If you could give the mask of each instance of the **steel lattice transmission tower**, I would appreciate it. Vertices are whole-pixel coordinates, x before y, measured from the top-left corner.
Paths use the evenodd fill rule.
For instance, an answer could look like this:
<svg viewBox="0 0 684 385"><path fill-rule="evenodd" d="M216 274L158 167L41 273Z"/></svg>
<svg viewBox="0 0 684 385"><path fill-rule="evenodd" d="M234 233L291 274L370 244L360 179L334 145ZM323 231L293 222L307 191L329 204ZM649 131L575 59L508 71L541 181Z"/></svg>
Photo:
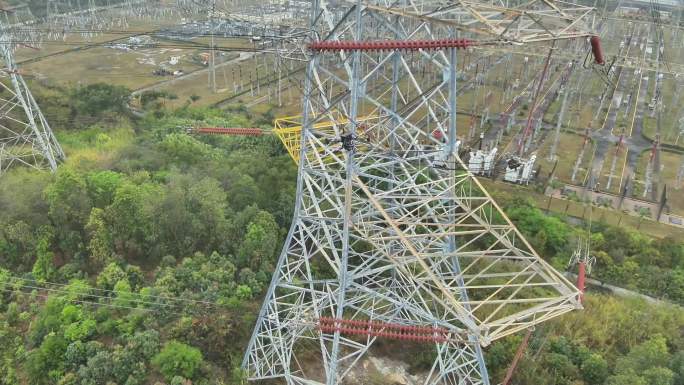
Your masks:
<svg viewBox="0 0 684 385"><path fill-rule="evenodd" d="M311 22L312 38L301 51L309 56L305 82L295 215L242 365L251 380L279 378L290 384L340 384L379 337L434 344L437 354L425 384L489 384L481 348L498 339L582 306L577 289L537 255L504 213L459 159L456 122L457 80L457 49L477 45L520 43L588 36L584 24L592 8L545 0L524 3L524 8L501 8L488 2L398 1L313 1Z"/></svg>
<svg viewBox="0 0 684 385"><path fill-rule="evenodd" d="M0 72L0 101L0 175L14 165L24 165L39 169L47 169L55 171L59 162L65 159L65 155L51 128L18 69L14 57L15 47L20 46L36 47L41 45L44 40L61 40L70 34L77 34L87 40L112 28L127 27L129 18L140 18L168 16L172 13L193 13L201 9L195 4L188 8L189 1L181 0L164 4L145 0L124 0L105 5L98 5L92 0L85 2L84 6L79 2L68 0L48 0L46 4L47 13L46 17L36 18L30 12L20 15L3 10L0 23L0 59L4 61L5 69Z"/></svg>
<svg viewBox="0 0 684 385"><path fill-rule="evenodd" d="M65 158L64 153L22 76L17 69L14 59L14 47L8 42L12 42L12 36L5 34L1 34L0 39L4 42L0 44L0 49L5 65L4 75L5 79L0 81L0 175L15 164L21 164L39 169L48 169L55 171L58 163Z"/></svg>
<svg viewBox="0 0 684 385"><path fill-rule="evenodd" d="M59 162L65 160L65 155L40 107L31 93L16 64L14 55L16 47L20 45L31 47L39 46L43 40L59 40L69 33L69 29L74 28L78 30L85 26L106 29L107 19L99 17L102 12L112 7L96 7L91 1L85 9L70 3L64 5L62 1L49 0L46 5L49 14L43 18L35 18L30 12L20 15L4 10L0 24L0 53L5 68L0 72L0 76L5 78L0 81L0 175L15 165L23 165L38 169L48 169L54 172ZM86 37L92 37L95 32L79 32Z"/></svg>

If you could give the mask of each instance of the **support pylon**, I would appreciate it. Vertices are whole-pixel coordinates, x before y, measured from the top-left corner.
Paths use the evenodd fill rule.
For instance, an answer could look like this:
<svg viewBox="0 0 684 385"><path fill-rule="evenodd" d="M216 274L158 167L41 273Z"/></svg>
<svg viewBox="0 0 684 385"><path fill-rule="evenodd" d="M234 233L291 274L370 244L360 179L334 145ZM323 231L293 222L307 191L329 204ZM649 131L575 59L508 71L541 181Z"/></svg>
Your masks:
<svg viewBox="0 0 684 385"><path fill-rule="evenodd" d="M277 380L289 384L342 384L379 338L419 341L433 345L437 356L426 376L425 385L489 385L482 349L493 341L580 307L578 290L538 255L459 158L457 132L457 50L466 46L459 26L486 35L512 39L538 39L560 23L570 23L547 38L582 36L574 9L539 11L549 3L537 2L531 10L516 10L520 17L510 18L508 9L465 3L447 8L436 2L415 0L336 2L313 0L310 31L316 31L307 47L308 62L305 80L298 163L299 168L294 218L242 363L249 380ZM429 330L440 330L433 338L420 335L405 336L395 330ZM412 54L421 57L420 68L410 65ZM386 330L371 328L367 325L393 325ZM555 21L544 25L544 19L551 14Z"/></svg>
<svg viewBox="0 0 684 385"><path fill-rule="evenodd" d="M1 44L0 51L5 62L4 80L0 80L0 141L0 175L15 165L23 165L38 169L47 169L54 172L59 162L64 160L65 156L49 125L15 64L13 48L8 44ZM9 37L2 38L9 41Z"/></svg>

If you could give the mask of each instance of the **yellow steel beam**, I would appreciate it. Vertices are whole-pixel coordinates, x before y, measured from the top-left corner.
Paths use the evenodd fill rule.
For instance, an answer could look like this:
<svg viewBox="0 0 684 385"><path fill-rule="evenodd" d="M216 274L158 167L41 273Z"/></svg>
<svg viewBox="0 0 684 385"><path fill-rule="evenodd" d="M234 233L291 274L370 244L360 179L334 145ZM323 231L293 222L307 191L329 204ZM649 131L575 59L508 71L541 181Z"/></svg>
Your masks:
<svg viewBox="0 0 684 385"><path fill-rule="evenodd" d="M302 116L290 116L275 119L273 133L279 138L287 150L292 159L298 164L300 159L302 120ZM332 134L332 129L337 126L349 124L351 120L341 116L339 120L332 120L322 121L312 124L311 128L318 131L323 131L330 130ZM359 117L355 120L358 122L364 122L379 118L375 115ZM322 148L315 149L320 153L324 151Z"/></svg>

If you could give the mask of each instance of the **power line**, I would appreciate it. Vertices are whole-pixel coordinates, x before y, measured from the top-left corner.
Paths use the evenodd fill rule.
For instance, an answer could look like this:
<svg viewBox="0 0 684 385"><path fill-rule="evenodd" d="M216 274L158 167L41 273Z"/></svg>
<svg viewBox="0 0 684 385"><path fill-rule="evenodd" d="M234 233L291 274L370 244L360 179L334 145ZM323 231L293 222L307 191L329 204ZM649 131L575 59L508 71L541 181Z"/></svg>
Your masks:
<svg viewBox="0 0 684 385"><path fill-rule="evenodd" d="M110 304L103 303L76 299L69 299L70 302L85 304L89 304L97 306L103 306L113 308L120 308L124 309L151 312L155 311L154 309L150 309L124 306L120 305ZM0 289L5 292L16 293L22 293L19 289L9 289L4 287ZM37 293L35 295L42 298L48 299L49 295ZM180 315L180 313L170 312L172 314Z"/></svg>
<svg viewBox="0 0 684 385"><path fill-rule="evenodd" d="M75 291L66 289L70 285L47 281L40 281L33 279L25 278L14 276L8 276L7 279L20 283L22 287L34 289L42 289L69 294L80 294L86 296L91 296L99 298L113 298L108 296ZM185 298L136 293L134 292L124 292L98 288L88 286L87 290L101 293L118 295L122 293L128 295L136 296L140 298L150 298L160 300L166 300L196 304L216 306L221 305L216 302L201 300L196 300ZM22 284L22 281L33 282L39 285L51 285L63 288L59 289L28 285ZM141 299L135 299L131 301L155 305L172 306L166 303L145 301ZM0 284L8 285L12 283L4 283L0 282Z"/></svg>
<svg viewBox="0 0 684 385"><path fill-rule="evenodd" d="M118 295L127 294L136 294L132 292L119 292L117 297L103 296L84 292L56 289L45 286L37 286L21 284L20 283L14 284L5 282L7 283L0 283L0 285L33 290L41 290L60 294L69 295L75 295L81 297L92 297L100 299L106 299L110 300L117 299ZM127 298L121 300L126 300L132 302L138 303L142 305L169 306L173 306L172 304L157 302L153 302L145 301L133 298L129 299Z"/></svg>
<svg viewBox="0 0 684 385"><path fill-rule="evenodd" d="M246 38L257 37L271 39L280 39L289 38L304 34L303 32L291 35L283 35L235 33L226 33L206 32L188 33L180 31L159 29L160 30L118 30L84 29L70 29L67 34L70 35L75 35L87 33L95 33L99 35L123 35L124 37L131 36L151 35L158 36L162 38L177 37L190 37L194 38L199 37L233 38ZM28 29L12 30L13 33L19 32L34 33L64 33L59 30L41 29ZM60 41L49 39L47 41L54 41L58 42Z"/></svg>
<svg viewBox="0 0 684 385"><path fill-rule="evenodd" d="M81 42L69 42L43 41L40 45L78 46L77 47L91 48L92 47L112 45L133 47L141 49L164 48L182 48L191 49L195 48L204 49L210 49L211 45L196 42L180 43L166 43L144 44L122 43L114 43L110 42L85 44ZM218 51L258 52L267 51L269 49L238 46L217 46L214 48ZM0 44L29 44L36 43L35 41L25 40L6 40L4 41L0 41Z"/></svg>

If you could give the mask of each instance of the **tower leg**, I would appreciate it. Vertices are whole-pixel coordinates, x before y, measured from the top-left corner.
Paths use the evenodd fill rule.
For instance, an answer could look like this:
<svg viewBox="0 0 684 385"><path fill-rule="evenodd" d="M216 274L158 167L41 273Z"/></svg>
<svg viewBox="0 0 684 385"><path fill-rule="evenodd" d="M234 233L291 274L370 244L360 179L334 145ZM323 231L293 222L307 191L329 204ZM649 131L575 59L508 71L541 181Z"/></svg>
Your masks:
<svg viewBox="0 0 684 385"><path fill-rule="evenodd" d="M478 346L467 343L450 342L437 345L437 358L424 384L427 385L485 385L489 384L486 373L482 373L478 358L481 358L481 352L477 348Z"/></svg>

